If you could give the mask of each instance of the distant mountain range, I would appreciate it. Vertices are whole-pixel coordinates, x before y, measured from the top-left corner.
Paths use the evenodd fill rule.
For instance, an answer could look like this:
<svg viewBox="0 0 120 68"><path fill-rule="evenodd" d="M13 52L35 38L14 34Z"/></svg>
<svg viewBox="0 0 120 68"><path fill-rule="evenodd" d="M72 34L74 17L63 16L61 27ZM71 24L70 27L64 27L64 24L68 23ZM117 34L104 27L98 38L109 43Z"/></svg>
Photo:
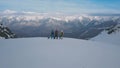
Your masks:
<svg viewBox="0 0 120 68"><path fill-rule="evenodd" d="M104 30L108 28L117 26L120 22L120 16L92 16L84 15L78 16L80 15L64 16L65 15L55 16L39 15L33 13L29 14L26 13L22 14L18 14L18 15L13 13L12 14L8 15L10 14L1 15L0 18L0 23L2 23L10 28L14 34L15 33L18 37L45 37L49 36L49 35L52 29L53 30L58 29L59 31L62 30L64 31L64 36L67 37L83 39L88 39L92 38L96 36Z"/></svg>

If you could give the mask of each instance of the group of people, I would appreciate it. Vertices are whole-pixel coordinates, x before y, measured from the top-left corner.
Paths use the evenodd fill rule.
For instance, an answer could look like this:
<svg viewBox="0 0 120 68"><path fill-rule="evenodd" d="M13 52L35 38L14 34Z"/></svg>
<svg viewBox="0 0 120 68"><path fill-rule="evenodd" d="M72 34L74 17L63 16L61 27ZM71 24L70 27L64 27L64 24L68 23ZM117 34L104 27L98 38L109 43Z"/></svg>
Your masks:
<svg viewBox="0 0 120 68"><path fill-rule="evenodd" d="M60 32L57 30L54 31L53 29L50 34L50 36L48 36L48 40L49 38L54 39L63 39L63 36L64 34L62 29Z"/></svg>

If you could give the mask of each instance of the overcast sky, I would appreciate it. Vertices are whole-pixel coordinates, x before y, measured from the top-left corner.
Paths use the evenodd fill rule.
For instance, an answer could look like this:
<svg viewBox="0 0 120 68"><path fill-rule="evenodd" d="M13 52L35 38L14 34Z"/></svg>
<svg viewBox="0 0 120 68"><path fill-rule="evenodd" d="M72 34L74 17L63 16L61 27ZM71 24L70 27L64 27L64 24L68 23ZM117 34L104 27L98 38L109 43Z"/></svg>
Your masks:
<svg viewBox="0 0 120 68"><path fill-rule="evenodd" d="M39 12L42 13L62 13L73 14L71 13L80 14L85 14L90 13L88 14L97 13L120 13L120 0L0 0L0 11L8 10L9 8L9 10L20 11L18 12L23 11Z"/></svg>

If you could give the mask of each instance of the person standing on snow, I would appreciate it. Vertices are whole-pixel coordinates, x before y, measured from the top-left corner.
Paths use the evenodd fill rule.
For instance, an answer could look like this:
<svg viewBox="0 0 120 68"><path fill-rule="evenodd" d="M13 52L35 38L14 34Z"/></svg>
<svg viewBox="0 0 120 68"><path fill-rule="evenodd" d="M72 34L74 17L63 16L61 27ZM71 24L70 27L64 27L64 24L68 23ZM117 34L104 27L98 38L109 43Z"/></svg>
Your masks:
<svg viewBox="0 0 120 68"><path fill-rule="evenodd" d="M56 28L55 33L54 39L58 39L58 30Z"/></svg>
<svg viewBox="0 0 120 68"><path fill-rule="evenodd" d="M50 35L51 39L54 39L54 31L52 30Z"/></svg>
<svg viewBox="0 0 120 68"><path fill-rule="evenodd" d="M63 38L64 33L62 29L60 33L59 39L63 39Z"/></svg>
<svg viewBox="0 0 120 68"><path fill-rule="evenodd" d="M48 40L49 38L54 39L54 31L52 30L50 34L50 36L48 36Z"/></svg>

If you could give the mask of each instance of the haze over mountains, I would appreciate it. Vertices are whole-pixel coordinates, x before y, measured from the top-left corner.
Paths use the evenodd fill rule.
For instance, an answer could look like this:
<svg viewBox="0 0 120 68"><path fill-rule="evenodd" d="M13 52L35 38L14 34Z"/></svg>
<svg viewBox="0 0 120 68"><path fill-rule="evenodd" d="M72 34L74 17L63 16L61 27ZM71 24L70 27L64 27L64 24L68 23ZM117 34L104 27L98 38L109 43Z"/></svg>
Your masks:
<svg viewBox="0 0 120 68"><path fill-rule="evenodd" d="M109 28L117 26L120 22L120 17L119 15L113 16L115 15L109 15L103 16L97 15L99 16L93 15L63 15L59 13L54 14L56 15L51 15L46 13L40 14L42 13L28 12L21 12L21 13L14 11L7 10L5 11L0 13L1 17L0 15L0 23L2 23L10 28L13 32L14 33L19 37L46 37L51 33L49 32L53 29L63 30L65 34L64 36L67 37L76 38L85 39L89 39L96 36L104 30Z"/></svg>

